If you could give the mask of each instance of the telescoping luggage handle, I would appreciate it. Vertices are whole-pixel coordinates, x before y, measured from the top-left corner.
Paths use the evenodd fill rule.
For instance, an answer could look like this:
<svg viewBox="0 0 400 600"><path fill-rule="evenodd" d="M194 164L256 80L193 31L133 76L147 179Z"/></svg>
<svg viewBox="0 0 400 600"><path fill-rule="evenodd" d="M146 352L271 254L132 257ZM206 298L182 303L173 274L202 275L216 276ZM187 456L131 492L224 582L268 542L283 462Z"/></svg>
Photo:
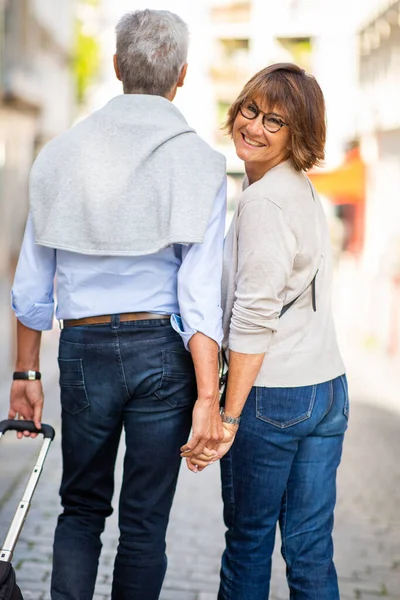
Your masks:
<svg viewBox="0 0 400 600"><path fill-rule="evenodd" d="M55 436L55 432L52 426L46 424L42 424L40 429L37 429L32 421L28 420L9 419L7 420L0 421L0 438L5 432L10 431L15 431L19 432L28 431L31 433L43 434L44 438L47 439L53 440Z"/></svg>
<svg viewBox="0 0 400 600"><path fill-rule="evenodd" d="M42 424L40 429L37 429L32 421L11 419L0 421L0 439L6 431L14 431L21 432L28 431L32 433L42 434L44 438L42 446L27 485L22 499L18 506L11 524L3 546L0 550L0 561L11 562L14 550L30 507L31 500L35 490L42 471L44 462L50 445L55 436L55 431L50 425Z"/></svg>

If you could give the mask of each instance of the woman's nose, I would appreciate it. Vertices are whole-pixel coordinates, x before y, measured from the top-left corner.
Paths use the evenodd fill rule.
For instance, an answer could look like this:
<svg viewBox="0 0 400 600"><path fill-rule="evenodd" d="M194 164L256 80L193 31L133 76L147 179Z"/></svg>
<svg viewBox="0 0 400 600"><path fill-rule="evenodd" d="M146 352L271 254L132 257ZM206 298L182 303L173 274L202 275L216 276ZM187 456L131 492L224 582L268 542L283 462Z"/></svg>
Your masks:
<svg viewBox="0 0 400 600"><path fill-rule="evenodd" d="M262 135L264 132L264 128L262 123L263 119L263 115L260 113L256 118L251 120L247 125L246 129L247 129L249 133L257 134L258 135Z"/></svg>

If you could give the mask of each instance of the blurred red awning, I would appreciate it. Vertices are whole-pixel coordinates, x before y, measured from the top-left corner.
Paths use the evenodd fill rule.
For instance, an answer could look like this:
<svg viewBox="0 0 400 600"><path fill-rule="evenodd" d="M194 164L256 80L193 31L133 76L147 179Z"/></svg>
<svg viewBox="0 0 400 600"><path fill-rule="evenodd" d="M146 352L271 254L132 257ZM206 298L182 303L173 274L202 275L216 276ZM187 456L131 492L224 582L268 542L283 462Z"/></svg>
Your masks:
<svg viewBox="0 0 400 600"><path fill-rule="evenodd" d="M361 158L359 148L357 147L349 151L346 156L345 162L338 168L330 171L321 169L310 171L308 174L316 189L322 195L327 196L333 204L363 204L365 200L365 165Z"/></svg>

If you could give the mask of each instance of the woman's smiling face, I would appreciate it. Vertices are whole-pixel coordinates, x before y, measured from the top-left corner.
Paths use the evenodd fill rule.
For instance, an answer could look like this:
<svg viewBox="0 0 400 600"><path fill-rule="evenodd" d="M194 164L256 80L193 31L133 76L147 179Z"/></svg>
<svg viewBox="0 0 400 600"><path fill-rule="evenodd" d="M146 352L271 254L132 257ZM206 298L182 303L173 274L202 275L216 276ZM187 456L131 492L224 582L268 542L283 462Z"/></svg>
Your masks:
<svg viewBox="0 0 400 600"><path fill-rule="evenodd" d="M246 102L255 116L260 111L256 118L246 118L239 109L233 125L232 136L237 155L246 163L246 169L256 170L260 178L271 168L290 157L290 131L285 122L285 116L281 110L269 107L259 96ZM264 125L275 123L278 129L275 133L271 133Z"/></svg>

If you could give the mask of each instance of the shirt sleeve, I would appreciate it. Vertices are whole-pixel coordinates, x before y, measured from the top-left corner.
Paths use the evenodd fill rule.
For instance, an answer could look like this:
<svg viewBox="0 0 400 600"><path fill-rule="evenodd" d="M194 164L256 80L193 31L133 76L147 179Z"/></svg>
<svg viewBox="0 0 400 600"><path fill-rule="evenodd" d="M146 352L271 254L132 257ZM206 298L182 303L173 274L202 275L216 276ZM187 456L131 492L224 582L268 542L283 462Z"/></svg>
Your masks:
<svg viewBox="0 0 400 600"><path fill-rule="evenodd" d="M190 338L197 332L201 332L221 345L223 335L222 328L221 285L223 258L223 247L226 213L226 180L224 180L215 200L203 243L186 246L182 248L182 263L178 273L177 286L180 315L172 315L171 322L175 330L180 334L187 350Z"/></svg>
<svg viewBox="0 0 400 600"><path fill-rule="evenodd" d="M53 324L54 308L54 279L56 267L56 253L54 249L40 246L35 243L33 223L30 214L28 218L13 285L11 293L12 307L17 317L23 325L32 329L41 331L51 329Z"/></svg>
<svg viewBox="0 0 400 600"><path fill-rule="evenodd" d="M237 224L238 246L238 266L236 278L236 289L229 334L229 349L240 353L255 354L268 352L272 334L277 329L280 314L285 298L285 289L292 272L297 250L297 244L295 236L287 222L281 208L266 198L249 200L243 207L238 217Z"/></svg>

